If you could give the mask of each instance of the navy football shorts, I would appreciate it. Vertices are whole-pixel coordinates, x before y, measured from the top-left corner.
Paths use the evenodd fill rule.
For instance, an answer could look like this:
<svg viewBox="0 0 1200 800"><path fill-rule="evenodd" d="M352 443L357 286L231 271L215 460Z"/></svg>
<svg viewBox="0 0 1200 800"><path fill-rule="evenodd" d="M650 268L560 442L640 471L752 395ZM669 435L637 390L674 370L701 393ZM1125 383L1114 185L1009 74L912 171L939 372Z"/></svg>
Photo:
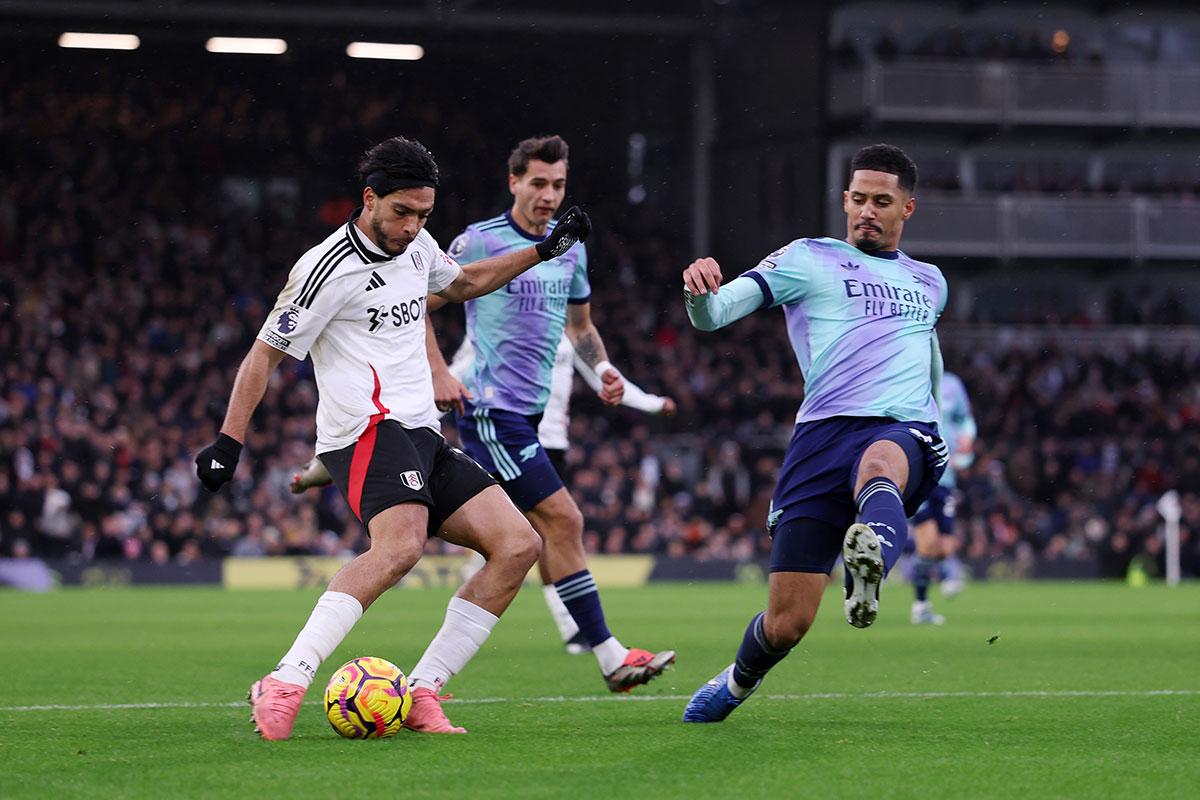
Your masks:
<svg viewBox="0 0 1200 800"><path fill-rule="evenodd" d="M521 511L529 511L564 485L549 456L538 440L537 431L541 415L524 415L509 411L479 407L464 400L465 414L456 414L456 422L464 450L495 478Z"/></svg>
<svg viewBox="0 0 1200 800"><path fill-rule="evenodd" d="M911 516L930 495L945 468L947 451L934 424L896 421L890 418L836 417L797 424L788 447L772 499L767 531L772 535L771 572L830 573L841 551L845 532L858 516L853 491L859 464L866 449L876 441L889 440L901 446L909 460L909 478L903 497L906 516Z"/></svg>
<svg viewBox="0 0 1200 800"><path fill-rule="evenodd" d="M931 519L936 521L938 532L944 536L954 535L956 512L956 496L954 490L945 486L939 485L934 488L926 502L920 507L912 518L913 525L918 525Z"/></svg>

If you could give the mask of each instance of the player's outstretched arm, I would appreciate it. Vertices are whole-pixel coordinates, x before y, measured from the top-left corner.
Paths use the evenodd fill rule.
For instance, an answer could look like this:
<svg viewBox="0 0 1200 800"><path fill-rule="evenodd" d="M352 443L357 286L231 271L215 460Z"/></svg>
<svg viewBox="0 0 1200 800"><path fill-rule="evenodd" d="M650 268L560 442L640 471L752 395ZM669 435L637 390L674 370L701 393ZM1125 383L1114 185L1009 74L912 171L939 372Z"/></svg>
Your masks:
<svg viewBox="0 0 1200 800"><path fill-rule="evenodd" d="M695 260L683 273L685 305L690 321L698 330L711 331L723 327L755 311L763 305L763 290L757 282L745 276L741 276L722 286L722 273L719 265L712 257Z"/></svg>
<svg viewBox="0 0 1200 800"><path fill-rule="evenodd" d="M195 460L198 477L206 489L215 492L225 483L231 480L236 469L251 417L264 395L269 376L284 357L285 353L260 340L256 340L242 362L237 372L226 415L217 441L200 451Z"/></svg>
<svg viewBox="0 0 1200 800"><path fill-rule="evenodd" d="M575 350L576 358L592 371L600 384L597 390L598 395L605 404L615 406L621 404L625 391L625 382L619 371L608 361L606 349L598 331L590 318L590 302L569 304L565 332Z"/></svg>
<svg viewBox="0 0 1200 800"><path fill-rule="evenodd" d="M538 263L561 256L577 243L586 240L591 230L590 220L583 210L575 205L563 215L546 239L535 246L479 260L462 266L459 277L437 294L451 302L461 302L491 293Z"/></svg>

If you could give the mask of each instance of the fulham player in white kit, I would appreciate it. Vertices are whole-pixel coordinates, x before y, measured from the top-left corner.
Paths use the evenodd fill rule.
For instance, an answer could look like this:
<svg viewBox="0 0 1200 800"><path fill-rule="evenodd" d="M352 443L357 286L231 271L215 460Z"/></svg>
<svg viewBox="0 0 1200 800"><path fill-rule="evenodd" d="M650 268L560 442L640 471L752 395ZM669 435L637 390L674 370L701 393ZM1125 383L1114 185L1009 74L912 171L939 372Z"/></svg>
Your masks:
<svg viewBox="0 0 1200 800"><path fill-rule="evenodd" d="M367 526L372 544L334 576L300 633L273 671L251 686L250 697L256 729L266 739L288 739L307 690L321 662L337 647L371 603L406 574L419 559L427 539L434 535L484 554L488 562L451 600L442 627L409 675L414 701L405 726L422 732L462 733L445 718L437 692L481 647L540 553L540 538L495 482L476 462L447 444L440 434L425 343L425 306L428 293L456 303L487 294L544 260L555 258L586 237L591 224L580 209L568 210L551 236L534 246L460 267L423 228L434 205L439 172L432 156L420 143L397 136L368 149L357 168L364 200L349 222L299 259L250 351L239 368L219 438L196 456L197 476L211 492L232 479L253 411L262 399L270 373L287 354L299 360L311 355L319 391L317 452L356 516Z"/></svg>
<svg viewBox="0 0 1200 800"><path fill-rule="evenodd" d="M570 400L573 387L573 375L577 371L593 391L600 392L602 384L594 371L578 357L568 337L564 336L557 350L551 378L551 393L536 435L559 474L565 474L565 454L569 446ZM463 400L472 397L460 381L473 362L475 353L469 339L465 339L449 363L449 379L434 382L435 403L440 411L455 408L461 413ZM575 655L589 652L591 648L554 588L540 559L539 568L544 586L543 594L567 653ZM669 416L675 414L676 406L673 398L647 393L625 377L625 390L619 404L647 414ZM290 490L296 494L332 483L332 479L321 460L315 457L293 475ZM465 569L465 574L472 574L486 563L481 555L476 554Z"/></svg>

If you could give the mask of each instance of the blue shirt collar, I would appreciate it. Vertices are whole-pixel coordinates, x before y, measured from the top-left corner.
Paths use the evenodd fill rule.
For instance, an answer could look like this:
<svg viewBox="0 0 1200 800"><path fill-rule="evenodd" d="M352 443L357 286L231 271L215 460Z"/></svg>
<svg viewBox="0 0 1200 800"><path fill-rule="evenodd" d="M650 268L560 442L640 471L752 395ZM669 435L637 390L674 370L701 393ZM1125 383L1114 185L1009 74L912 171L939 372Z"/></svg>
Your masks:
<svg viewBox="0 0 1200 800"><path fill-rule="evenodd" d="M522 228L514 219L511 214L511 209L504 211L504 217L513 230L523 237L534 242L542 242L547 237L544 235L540 236L529 232Z"/></svg>

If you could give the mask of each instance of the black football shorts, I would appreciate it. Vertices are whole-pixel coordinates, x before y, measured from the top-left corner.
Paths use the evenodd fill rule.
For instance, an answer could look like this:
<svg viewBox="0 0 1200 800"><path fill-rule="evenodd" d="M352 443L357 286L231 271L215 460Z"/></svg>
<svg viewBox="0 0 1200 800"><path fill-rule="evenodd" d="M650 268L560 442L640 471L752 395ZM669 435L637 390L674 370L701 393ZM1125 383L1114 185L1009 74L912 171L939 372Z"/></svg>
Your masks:
<svg viewBox="0 0 1200 800"><path fill-rule="evenodd" d="M440 434L426 428L408 429L395 420L384 420L369 427L354 445L320 454L319 457L356 516L366 525L379 512L402 503L419 501L429 507L429 536L435 536L447 518L468 501L496 482L483 468L461 451L450 446Z"/></svg>

